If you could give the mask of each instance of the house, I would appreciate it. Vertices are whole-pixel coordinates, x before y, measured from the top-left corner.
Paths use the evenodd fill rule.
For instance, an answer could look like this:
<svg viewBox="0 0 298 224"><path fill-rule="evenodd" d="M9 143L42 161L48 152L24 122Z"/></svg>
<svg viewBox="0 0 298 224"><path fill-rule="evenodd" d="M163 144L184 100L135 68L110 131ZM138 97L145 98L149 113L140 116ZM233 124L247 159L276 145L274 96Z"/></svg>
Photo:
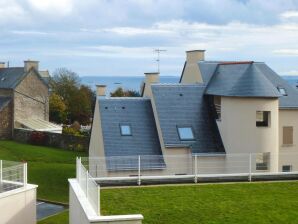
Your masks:
<svg viewBox="0 0 298 224"><path fill-rule="evenodd" d="M49 97L48 76L48 72L39 72L39 61L31 61L29 60L24 62L24 67L5 67L5 63L0 63L0 139L12 138L14 128L25 128L33 130L46 130L49 126L52 129L62 128L57 126L53 127L53 125L49 123Z"/></svg>
<svg viewBox="0 0 298 224"><path fill-rule="evenodd" d="M286 172L298 169L298 91L284 80L263 62L245 61L206 61L204 50L186 51L187 56L179 83L175 84L160 84L158 73L145 73L146 78L141 88L142 98L110 98L105 96L105 86L97 86L98 97L95 110L89 152L89 157L102 157L101 164L101 169L95 172L108 176L119 175L119 171L134 170L141 164L142 171L146 174L146 169L164 174L187 174L193 172L194 168L185 164L194 164L194 158L199 159L199 172L212 173L251 172ZM136 156L141 156L146 159L138 160ZM119 163L119 157L124 158Z"/></svg>

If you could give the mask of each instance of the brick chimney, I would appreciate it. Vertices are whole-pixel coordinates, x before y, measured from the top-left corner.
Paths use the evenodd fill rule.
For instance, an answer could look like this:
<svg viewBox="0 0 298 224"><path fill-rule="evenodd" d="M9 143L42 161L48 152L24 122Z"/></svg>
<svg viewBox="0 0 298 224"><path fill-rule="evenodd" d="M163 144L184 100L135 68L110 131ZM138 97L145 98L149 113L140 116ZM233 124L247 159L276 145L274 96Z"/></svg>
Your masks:
<svg viewBox="0 0 298 224"><path fill-rule="evenodd" d="M97 96L101 97L105 97L106 95L106 85L96 85L96 90Z"/></svg>
<svg viewBox="0 0 298 224"><path fill-rule="evenodd" d="M37 71L39 71L39 61L26 60L25 62L24 60L24 66L25 72L27 72L31 69L33 68Z"/></svg>
<svg viewBox="0 0 298 224"><path fill-rule="evenodd" d="M199 61L204 61L205 59L205 50L192 50L190 51L186 51L186 61L190 63L197 63Z"/></svg>
<svg viewBox="0 0 298 224"><path fill-rule="evenodd" d="M5 68L5 62L0 62L0 68Z"/></svg>

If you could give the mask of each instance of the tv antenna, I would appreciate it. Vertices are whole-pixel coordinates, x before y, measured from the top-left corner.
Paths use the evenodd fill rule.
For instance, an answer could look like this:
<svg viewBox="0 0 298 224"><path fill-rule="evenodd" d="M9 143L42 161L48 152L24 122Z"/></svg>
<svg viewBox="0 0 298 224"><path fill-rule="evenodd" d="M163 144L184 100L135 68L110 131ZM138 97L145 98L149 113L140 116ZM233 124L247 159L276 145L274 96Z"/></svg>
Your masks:
<svg viewBox="0 0 298 224"><path fill-rule="evenodd" d="M157 66L157 70L159 74L160 72L160 54L161 52L165 52L168 50L162 49L156 48L158 49L154 49L154 52L158 53L157 54L157 60L156 58Z"/></svg>

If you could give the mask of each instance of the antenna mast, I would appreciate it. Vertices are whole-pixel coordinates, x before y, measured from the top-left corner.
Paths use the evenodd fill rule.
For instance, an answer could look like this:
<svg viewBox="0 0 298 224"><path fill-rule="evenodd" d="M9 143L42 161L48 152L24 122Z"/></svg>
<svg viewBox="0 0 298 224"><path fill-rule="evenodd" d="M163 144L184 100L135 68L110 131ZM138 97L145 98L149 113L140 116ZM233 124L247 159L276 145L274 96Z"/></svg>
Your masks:
<svg viewBox="0 0 298 224"><path fill-rule="evenodd" d="M160 72L160 54L161 52L165 52L168 50L162 49L156 48L158 49L156 49L153 51L157 53L157 60L156 58L157 66L157 70L159 74Z"/></svg>

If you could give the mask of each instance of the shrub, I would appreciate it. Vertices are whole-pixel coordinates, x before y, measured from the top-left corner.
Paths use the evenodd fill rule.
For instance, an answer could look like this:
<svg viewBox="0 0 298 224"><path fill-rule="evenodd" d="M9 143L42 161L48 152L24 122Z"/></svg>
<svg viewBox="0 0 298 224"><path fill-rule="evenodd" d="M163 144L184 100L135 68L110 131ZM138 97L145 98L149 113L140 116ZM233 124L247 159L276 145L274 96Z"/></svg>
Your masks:
<svg viewBox="0 0 298 224"><path fill-rule="evenodd" d="M47 134L43 132L33 131L33 133L32 131L30 135L29 142L32 144L41 145L45 145L48 139L48 138Z"/></svg>
<svg viewBox="0 0 298 224"><path fill-rule="evenodd" d="M80 131L78 131L71 127L64 127L62 131L63 134L77 136L81 136Z"/></svg>

